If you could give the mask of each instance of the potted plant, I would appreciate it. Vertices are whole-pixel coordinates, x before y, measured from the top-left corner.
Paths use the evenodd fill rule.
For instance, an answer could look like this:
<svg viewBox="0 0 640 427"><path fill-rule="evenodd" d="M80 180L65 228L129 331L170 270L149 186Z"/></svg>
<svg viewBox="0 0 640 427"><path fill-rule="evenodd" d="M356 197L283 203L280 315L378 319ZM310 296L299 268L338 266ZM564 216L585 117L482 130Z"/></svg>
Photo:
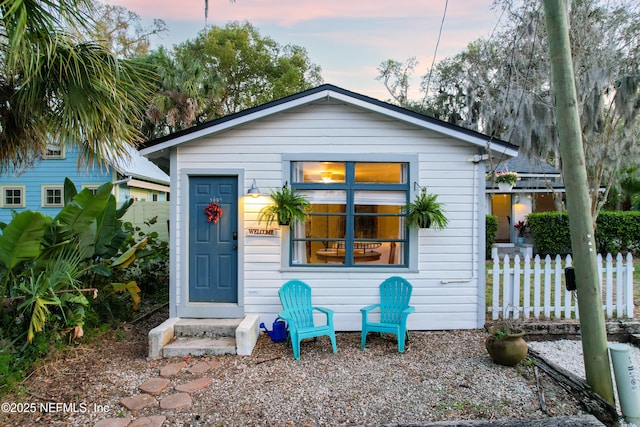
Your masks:
<svg viewBox="0 0 640 427"><path fill-rule="evenodd" d="M303 196L298 195L286 184L279 190L272 190L270 196L274 202L264 207L259 211L258 222L265 221L268 228L276 219L280 225L288 225L297 220L304 221L311 208L309 201Z"/></svg>
<svg viewBox="0 0 640 427"><path fill-rule="evenodd" d="M443 229L447 226L448 221L444 214L441 203L437 201L437 195L428 193L426 188L422 188L420 193L413 202L408 202L404 209L406 216L406 223L408 227L430 228L439 229Z"/></svg>
<svg viewBox="0 0 640 427"><path fill-rule="evenodd" d="M487 327L489 335L485 341L485 347L493 361L498 364L506 366L514 366L521 362L526 356L528 352L528 347L526 342L523 337L526 333L519 329L513 328L509 322L505 322Z"/></svg>
<svg viewBox="0 0 640 427"><path fill-rule="evenodd" d="M504 172L498 172L494 173L495 181L498 185L498 186L501 191L510 191L515 185L519 178L517 172L512 172L506 171Z"/></svg>
<svg viewBox="0 0 640 427"><path fill-rule="evenodd" d="M527 228L526 222L521 220L517 222L514 226L518 233L518 243L524 243L524 239L526 234Z"/></svg>

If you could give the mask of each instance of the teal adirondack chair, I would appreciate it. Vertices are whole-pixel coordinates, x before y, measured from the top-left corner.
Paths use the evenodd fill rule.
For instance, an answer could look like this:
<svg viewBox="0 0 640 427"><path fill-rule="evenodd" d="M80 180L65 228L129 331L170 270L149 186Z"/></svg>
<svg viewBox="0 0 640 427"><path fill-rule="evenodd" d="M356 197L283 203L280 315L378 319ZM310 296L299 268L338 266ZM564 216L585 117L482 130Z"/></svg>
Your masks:
<svg viewBox="0 0 640 427"><path fill-rule="evenodd" d="M380 292L380 303L368 306L361 309L362 317L361 350L365 350L366 339L369 332L389 333L397 335L398 347L398 351L403 354L406 340L409 341L409 334L406 325L406 321L409 314L415 312L415 307L409 306L412 290L412 285L404 278L398 276L394 276L387 279L379 286ZM380 322L373 322L369 320L369 314L376 309L380 312Z"/></svg>
<svg viewBox="0 0 640 427"><path fill-rule="evenodd" d="M290 337L293 349L294 357L298 361L300 358L300 343L302 339L328 335L331 341L334 353L337 353L337 348L333 320L333 310L325 308L312 306L310 286L299 280L292 280L285 283L278 291L279 297L284 310L277 315L288 323ZM314 326L313 313L314 310L326 314L326 325L318 326Z"/></svg>

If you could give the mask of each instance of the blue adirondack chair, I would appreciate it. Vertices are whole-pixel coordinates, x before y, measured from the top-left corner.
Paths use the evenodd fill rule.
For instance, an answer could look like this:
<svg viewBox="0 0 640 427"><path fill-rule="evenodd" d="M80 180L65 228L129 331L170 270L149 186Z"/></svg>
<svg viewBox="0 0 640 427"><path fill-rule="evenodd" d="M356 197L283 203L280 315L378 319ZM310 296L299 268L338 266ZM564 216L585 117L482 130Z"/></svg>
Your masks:
<svg viewBox="0 0 640 427"><path fill-rule="evenodd" d="M312 306L310 286L299 280L292 280L287 282L280 288L278 293L284 310L277 315L288 323L290 337L293 349L294 357L298 361L300 358L300 343L302 339L328 335L331 341L334 353L337 352L336 340L333 322L333 310L325 308ZM315 326L313 318L313 310L326 314L326 325Z"/></svg>
<svg viewBox="0 0 640 427"><path fill-rule="evenodd" d="M415 307L409 306L412 290L412 285L404 278L398 276L394 276L387 279L379 286L380 292L380 303L368 306L361 309L362 317L361 350L365 350L366 339L369 332L389 333L397 335L398 347L398 351L403 354L406 340L409 341L409 334L406 325L406 321L409 314L415 311ZM375 310L379 310L380 314L380 322L373 322L369 320L369 313Z"/></svg>

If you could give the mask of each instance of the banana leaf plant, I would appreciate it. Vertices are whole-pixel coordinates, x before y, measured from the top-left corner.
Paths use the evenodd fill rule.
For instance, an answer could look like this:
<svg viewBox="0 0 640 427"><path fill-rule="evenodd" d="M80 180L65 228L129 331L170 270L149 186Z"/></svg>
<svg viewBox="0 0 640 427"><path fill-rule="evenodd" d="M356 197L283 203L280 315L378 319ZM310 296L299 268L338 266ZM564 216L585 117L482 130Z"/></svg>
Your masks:
<svg viewBox="0 0 640 427"><path fill-rule="evenodd" d="M19 299L18 312L30 321L26 338L31 341L35 333L43 330L46 322L52 318L54 310L74 332L74 337L81 336L84 317L84 309L89 303L84 293L93 292L95 297L97 289L79 289L80 279L88 274L111 277L111 268L125 268L135 257L136 251L145 245L144 240L120 255L119 249L129 234L123 227L122 217L132 202L127 202L117 210L111 183L105 183L93 194L88 188L78 192L68 178L65 182L65 205L54 218L27 210L15 215L11 222L0 227L0 313L4 310L5 297ZM108 292L128 292L132 299L134 309L138 307L140 290L135 282L109 284Z"/></svg>

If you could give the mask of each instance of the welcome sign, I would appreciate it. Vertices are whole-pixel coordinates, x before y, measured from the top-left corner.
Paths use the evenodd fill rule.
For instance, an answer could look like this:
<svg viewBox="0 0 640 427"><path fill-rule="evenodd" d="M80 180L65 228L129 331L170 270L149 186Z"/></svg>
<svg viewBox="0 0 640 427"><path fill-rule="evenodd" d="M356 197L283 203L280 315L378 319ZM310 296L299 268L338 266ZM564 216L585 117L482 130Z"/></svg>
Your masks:
<svg viewBox="0 0 640 427"><path fill-rule="evenodd" d="M268 237L279 237L279 229L275 228L245 228L245 236Z"/></svg>

